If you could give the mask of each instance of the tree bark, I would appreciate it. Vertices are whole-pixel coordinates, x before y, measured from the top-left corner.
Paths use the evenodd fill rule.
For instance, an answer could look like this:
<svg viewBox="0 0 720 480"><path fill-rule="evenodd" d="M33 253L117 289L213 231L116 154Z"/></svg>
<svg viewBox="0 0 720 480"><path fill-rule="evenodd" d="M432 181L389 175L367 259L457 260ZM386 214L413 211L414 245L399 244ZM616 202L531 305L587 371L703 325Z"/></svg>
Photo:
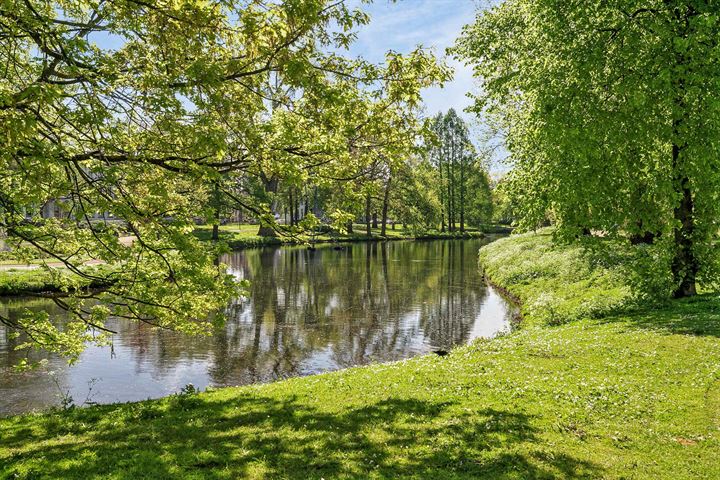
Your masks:
<svg viewBox="0 0 720 480"><path fill-rule="evenodd" d="M392 177L389 176L386 183L383 200L382 210L382 214L381 235L384 236L386 235L386 230L388 215L389 197L391 185Z"/></svg>
<svg viewBox="0 0 720 480"><path fill-rule="evenodd" d="M693 249L694 220L693 216L694 204L688 178L683 176L680 180L682 199L679 205L675 208L674 217L680 225L675 229L675 255L672 262L672 272L676 287L673 298L679 298L697 295L696 279L699 268L699 264ZM678 146L673 146L673 157L679 150Z"/></svg>
<svg viewBox="0 0 720 480"><path fill-rule="evenodd" d="M443 168L442 161L438 160L439 179L440 191L441 218L441 233L445 233L445 206L444 197L443 174Z"/></svg>
<svg viewBox="0 0 720 480"><path fill-rule="evenodd" d="M293 191L292 187L289 192L290 217L290 224L291 226L295 226L296 222L296 213L294 201Z"/></svg>
<svg viewBox="0 0 720 480"><path fill-rule="evenodd" d="M451 159L449 158L447 162L447 180L448 184L447 186L448 222L448 231L453 232L455 228L455 225L452 198L452 185L453 181L451 171Z"/></svg>
<svg viewBox="0 0 720 480"><path fill-rule="evenodd" d="M212 241L216 243L219 241L219 228L221 213L221 203L219 186L216 181L214 184L213 198L214 220L212 231Z"/></svg>
<svg viewBox="0 0 720 480"><path fill-rule="evenodd" d="M370 194L367 194L366 199L365 211L366 231L367 236L371 236L371 199Z"/></svg>
<svg viewBox="0 0 720 480"><path fill-rule="evenodd" d="M263 175L262 181L265 191L270 197L270 206L271 212L274 212L274 194L277 193L279 182L278 178L267 178ZM259 219L260 224L257 236L265 237L276 237L277 233L273 227L264 223L262 219Z"/></svg>
<svg viewBox="0 0 720 480"><path fill-rule="evenodd" d="M464 154L460 164L460 200L459 198L460 206L460 232L465 232L465 194L466 172L466 160Z"/></svg>

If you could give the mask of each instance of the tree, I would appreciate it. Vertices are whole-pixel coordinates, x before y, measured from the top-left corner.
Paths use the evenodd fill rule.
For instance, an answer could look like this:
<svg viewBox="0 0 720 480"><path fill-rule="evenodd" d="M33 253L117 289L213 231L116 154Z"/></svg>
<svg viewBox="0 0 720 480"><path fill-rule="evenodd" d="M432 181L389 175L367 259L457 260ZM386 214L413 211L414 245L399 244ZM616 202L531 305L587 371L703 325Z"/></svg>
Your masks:
<svg viewBox="0 0 720 480"><path fill-rule="evenodd" d="M475 208L482 203L488 202L490 195L484 166L477 157L476 150L470 139L469 130L464 120L458 116L454 109L450 109L446 114L439 114L431 121L431 130L435 138L428 148L429 158L438 171L439 181L442 186L440 197L443 208L441 219L441 230L445 231L445 219L449 231L454 231L458 222L460 233L465 231L467 214L470 205L474 205L473 221L477 221L482 211Z"/></svg>
<svg viewBox="0 0 720 480"><path fill-rule="evenodd" d="M538 222L550 211L558 223L558 235L570 238L591 229L611 235L657 239L670 253L674 297L695 295L697 278L711 284L720 279L713 245L718 233L720 133L720 103L713 94L720 74L719 50L720 22L716 5L706 0L622 0L575 2L556 0L510 0L478 16L476 22L466 28L455 51L474 65L476 74L483 79L483 93L477 99L475 112L490 116L506 134L514 168L508 179L510 189L522 203L521 222L527 228Z"/></svg>
<svg viewBox="0 0 720 480"><path fill-rule="evenodd" d="M61 332L43 312L17 320L0 317L0 321L29 335L29 344L78 357L86 340L102 340L104 318L114 315L188 333L209 333L229 300L244 290L217 262L223 244L203 244L190 235L197 217L217 222L213 199L222 196L223 204L245 209L269 223L273 222L270 202L236 190L250 184L249 176L264 171L268 177L305 179L306 171L328 163L327 176L340 170L344 161L357 170L368 158L361 151L377 146L367 142L387 135L392 143L394 122L419 103L419 89L448 76L430 55L420 49L405 56L390 53L381 67L328 52L346 47L353 38L353 28L369 20L363 12L330 0L286 0L280 3L257 0L176 0L172 2L61 0L11 0L0 4L0 56L4 67L0 73L0 171L0 226L17 252L39 253L63 264L69 272L45 266L64 290L52 298L76 316ZM63 199L64 219L42 219L37 209L53 199ZM96 270L83 265L88 257L110 265ZM107 227L93 217L99 211L116 222ZM116 232L126 229L135 241L121 243ZM78 287L91 283L96 289L77 291Z"/></svg>
<svg viewBox="0 0 720 480"><path fill-rule="evenodd" d="M466 171L466 180L463 184L463 189L470 193L462 201L464 218L470 225L479 226L492 220L494 210L493 197L493 193L489 176L483 163L480 159L477 159L465 167Z"/></svg>
<svg viewBox="0 0 720 480"><path fill-rule="evenodd" d="M395 219L407 225L416 233L423 233L432 228L436 228L442 213L442 205L440 199L442 188L438 181L438 172L429 161L419 157L412 157L399 167L393 178L393 189L395 193L391 196L389 206Z"/></svg>

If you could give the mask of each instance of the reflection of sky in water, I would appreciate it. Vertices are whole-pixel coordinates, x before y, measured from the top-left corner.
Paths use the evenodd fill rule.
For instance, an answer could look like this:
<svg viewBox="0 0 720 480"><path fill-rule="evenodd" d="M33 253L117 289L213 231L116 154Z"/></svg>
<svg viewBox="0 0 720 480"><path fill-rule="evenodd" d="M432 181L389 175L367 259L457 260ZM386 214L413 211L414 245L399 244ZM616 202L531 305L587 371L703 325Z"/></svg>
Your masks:
<svg viewBox="0 0 720 480"><path fill-rule="evenodd" d="M115 331L113 348L90 346L72 368L56 357L48 357L48 370L55 371L58 384L80 404L88 394L88 382L95 378L92 401L103 403L161 397L178 391L189 382L198 387L247 384L309 374L375 362L396 360L464 343L476 337L490 337L508 328L510 313L504 300L485 284L476 266L476 254L483 241L400 242L357 244L339 252L325 245L312 252L302 248L268 248L233 253L224 259L237 277L252 280L250 298L235 301L228 308L228 324L211 337L188 337L130 322L110 320ZM44 371L17 374L9 367L22 358L0 326L0 415L40 408L58 403L58 388ZM45 300L4 299L0 304L4 314L18 315L24 307L33 309L48 308L58 316L64 315Z"/></svg>

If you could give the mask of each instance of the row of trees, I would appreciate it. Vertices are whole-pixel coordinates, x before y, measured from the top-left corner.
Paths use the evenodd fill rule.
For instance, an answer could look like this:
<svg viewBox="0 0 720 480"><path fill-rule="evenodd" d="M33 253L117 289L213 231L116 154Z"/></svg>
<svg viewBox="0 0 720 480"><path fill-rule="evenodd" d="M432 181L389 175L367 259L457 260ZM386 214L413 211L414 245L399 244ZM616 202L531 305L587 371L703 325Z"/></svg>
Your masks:
<svg viewBox="0 0 720 480"><path fill-rule="evenodd" d="M442 231L465 231L466 225L477 226L490 220L492 215L491 183L487 171L487 155L476 151L465 122L453 109L445 114L440 113L433 119L425 122L416 140L417 145L403 155L378 154L371 162L362 164L359 170L346 169L344 177L322 178L317 170L301 177L301 183L294 176L274 175L272 181L244 173L225 178L227 185L221 190L230 194L210 197L213 208L214 239L218 238L217 226L223 217L227 217L237 205L236 199L242 196L247 204L255 204L254 212L270 212L273 218L260 214L259 218L264 221L259 230L260 235L273 236L302 229L304 219L310 214L328 223L330 227L352 233L355 223L365 223L365 233L370 234L372 229L380 229L381 236L399 223L420 233L437 227Z"/></svg>
<svg viewBox="0 0 720 480"><path fill-rule="evenodd" d="M461 232L465 231L466 219L475 224L489 220L492 210L489 178L486 169L486 157L478 156L470 138L468 127L452 108L445 115L439 114L434 118L432 128L436 136L436 143L429 151L430 161L438 173L439 198L441 205L441 230L455 231L457 227Z"/></svg>
<svg viewBox="0 0 720 480"><path fill-rule="evenodd" d="M246 290L218 265L219 248L189 235L199 217L217 225L229 210L241 210L261 222L260 235L276 233L276 213L287 211L292 225L302 224L308 211L317 213L336 228L352 228L352 221L363 217L369 226L378 215L384 231L390 217L423 229L441 223L451 230L470 221L475 183L487 184L487 178L466 140L466 130L454 113L448 135L434 136L420 115L421 89L447 81L451 72L429 52L419 48L404 55L389 52L383 65L341 55L354 37L354 29L369 20L362 11L333 0L223 0L166 2L65 0L19 0L0 3L0 131L0 226L6 241L21 257L41 256L61 263L65 269L46 269L61 290L52 299L75 316L61 331L43 311L0 320L12 329L27 332L28 344L77 357L86 341L102 341L111 331L104 324L109 315L190 333L209 333L229 300ZM120 220L136 241L121 243L115 225L99 225L95 218L98 211ZM60 198L67 218L42 220L37 207ZM90 257L113 267L90 270L83 265ZM76 291L80 284L92 284L95 289Z"/></svg>

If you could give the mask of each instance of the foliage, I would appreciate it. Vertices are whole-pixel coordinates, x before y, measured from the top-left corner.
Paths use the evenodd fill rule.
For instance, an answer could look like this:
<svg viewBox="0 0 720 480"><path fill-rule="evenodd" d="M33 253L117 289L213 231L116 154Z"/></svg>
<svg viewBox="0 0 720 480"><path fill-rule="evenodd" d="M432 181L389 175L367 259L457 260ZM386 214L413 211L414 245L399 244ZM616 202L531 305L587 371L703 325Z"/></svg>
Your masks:
<svg viewBox="0 0 720 480"><path fill-rule="evenodd" d="M512 193L507 191L508 187L504 176L492 186L492 216L493 220L501 224L508 225L513 225L520 216L522 208L517 199Z"/></svg>
<svg viewBox="0 0 720 480"><path fill-rule="evenodd" d="M508 189L522 204L520 223L531 229L550 215L558 224L557 234L569 239L588 229L611 235L644 238L662 236L673 257L672 265L676 296L694 295L696 278L707 284L718 281L716 265L720 184L719 170L720 104L712 94L720 77L720 22L716 6L704 0L678 1L600 0L569 2L562 0L510 0L479 14L474 24L466 27L455 51L472 64L483 83L474 111L487 116L505 133L513 167L508 179Z"/></svg>
<svg viewBox="0 0 720 480"><path fill-rule="evenodd" d="M104 337L104 320L109 314L189 333L209 333L230 298L243 294L244 288L216 261L226 246L201 242L191 234L197 218L217 224L223 211L240 208L271 224L275 191L266 187L281 178L295 186L314 178L340 178L362 170L380 154L400 154L412 148L421 129L413 113L420 102L419 90L447 78L449 72L422 48L403 56L390 51L383 66L339 55L354 37L353 29L369 20L363 12L329 0L230 0L154 2L127 0L108 2L56 0L11 1L0 3L0 57L4 66L0 75L0 171L0 228L7 236L6 243L25 259L43 257L63 264L64 270L46 265L45 271L60 288L59 301L77 316L61 332L41 313L20 323L0 316L0 321L31 335L31 345L77 357L87 339ZM79 267L88 257L114 266L107 272L88 272ZM103 285L80 296L69 293L88 283ZM49 219L39 213L42 207L59 210L59 217ZM122 242L117 233L125 229L134 241Z"/></svg>
<svg viewBox="0 0 720 480"><path fill-rule="evenodd" d="M460 231L465 231L466 217L476 226L490 217L490 190L483 157L477 155L475 147L471 142L468 127L452 108L446 114L439 113L432 121L431 130L434 135L433 142L428 147L428 158L437 171L438 194L442 208L441 213L442 231L447 224L448 230L454 231L458 222Z"/></svg>
<svg viewBox="0 0 720 480"><path fill-rule="evenodd" d="M392 199L391 208L396 221L410 226L414 233L423 233L434 228L440 223L442 207L439 197L439 193L437 171L427 161L418 160L409 164L399 172L395 188L395 194Z"/></svg>

